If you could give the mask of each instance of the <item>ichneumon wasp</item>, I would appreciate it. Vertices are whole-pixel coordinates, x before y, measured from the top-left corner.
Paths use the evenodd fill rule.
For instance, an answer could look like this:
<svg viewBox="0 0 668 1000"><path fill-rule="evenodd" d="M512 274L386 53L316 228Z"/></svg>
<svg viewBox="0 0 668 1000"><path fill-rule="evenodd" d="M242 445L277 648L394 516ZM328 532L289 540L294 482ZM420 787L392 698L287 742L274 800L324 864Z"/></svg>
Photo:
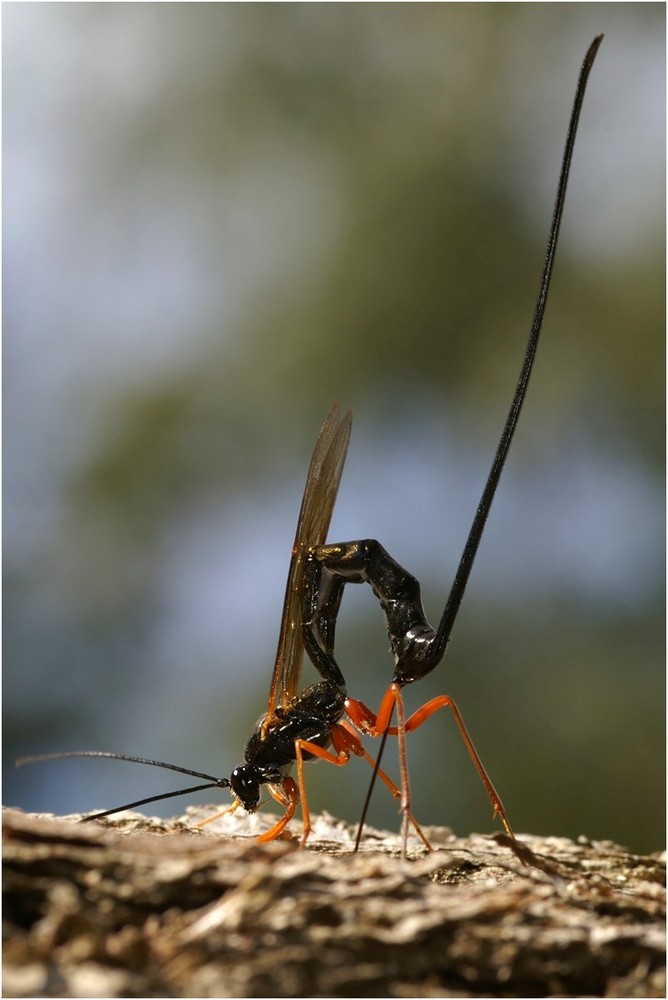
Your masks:
<svg viewBox="0 0 668 1000"><path fill-rule="evenodd" d="M351 755L364 757L374 770L363 816L377 775L402 803L405 842L410 823L428 848L429 844L411 813L406 756L406 733L416 729L440 708L449 708L498 817L511 841L515 840L500 799L483 766L455 703L446 694L432 699L406 720L401 689L429 674L443 659L521 410L534 361L552 273L575 138L588 77L603 36L599 35L591 43L581 68L567 134L543 273L523 364L492 466L438 627L433 629L422 610L419 582L389 556L377 541L368 539L336 544L325 544L350 438L352 414L342 415L338 404L332 407L319 434L308 471L290 563L277 651L266 712L245 744L244 763L234 769L228 779L159 761L114 752L78 751L23 757L18 764L72 757L104 757L158 766L203 780L202 784L145 798L87 816L87 820L98 819L123 810L209 788L230 788L235 798L231 810L241 806L253 813L258 807L263 784L284 808L283 816L258 839L265 843L281 835L301 802L304 845L311 829L304 779L304 763L317 758L339 766L347 763ZM347 695L345 679L334 657L336 622L343 592L347 583L369 583L384 612L395 665L394 674L377 713ZM379 766L385 742L390 735L398 737L401 787L396 786ZM298 692L304 650L322 679ZM365 749L359 734L383 738L376 762ZM289 773L296 764L297 780Z"/></svg>

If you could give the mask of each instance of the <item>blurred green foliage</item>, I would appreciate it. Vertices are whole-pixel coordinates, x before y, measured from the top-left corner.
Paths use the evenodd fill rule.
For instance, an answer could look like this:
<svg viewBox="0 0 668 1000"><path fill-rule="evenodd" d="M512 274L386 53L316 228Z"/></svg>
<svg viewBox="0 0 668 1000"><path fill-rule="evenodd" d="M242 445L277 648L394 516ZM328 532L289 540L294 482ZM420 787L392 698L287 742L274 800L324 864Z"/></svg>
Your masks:
<svg viewBox="0 0 668 1000"><path fill-rule="evenodd" d="M210 511L282 512L286 490L294 497L294 519L311 443L332 399L356 409L356 432L381 452L441 425L475 461L481 486L516 377L535 299L574 82L585 48L597 31L607 35L592 77L537 372L516 442L515 471L548 475L550 457L592 447L592 478L598 462L612 456L643 496L661 494L664 458L664 137L641 127L656 120L663 125L663 11L661 4L497 4L34 5L5 11L5 149L9 158L5 341L7 529L12 534L5 565L5 735L8 751L104 744L226 772L236 763L253 719L264 707L282 588L264 598L276 561L286 570L293 523L289 514L274 549L254 541L246 521L220 525L231 549L247 541L249 558L258 559L241 583L225 564L220 567L219 613L231 633L237 612L274 601L271 620L257 625L263 645L235 636L234 653L201 645L182 664L182 679L166 671L172 608L165 568L194 523L217 524ZM657 558L629 569L629 600L606 606L606 588L588 602L576 586L555 584L551 602L509 580L507 593L469 595L444 671L410 694L418 703L445 689L456 695L517 829L624 840L631 848L657 849L663 840L663 582L658 570L665 549L661 500L650 508ZM488 828L487 805L447 723L434 720L411 750L417 815L425 821ZM376 704L384 685L386 643L371 600L355 615L351 596L341 622L341 661L354 693ZM312 779L314 806L355 817L366 776L320 767ZM445 541L451 497L424 522L425 543L445 552L443 576L423 580L435 613L455 565L460 536ZM22 775L6 784L12 800L37 808L46 781L51 787L62 779ZM394 539L380 538L404 563L422 578L411 552L394 552L414 520L411 510L396 508ZM375 534L374 518L395 502L392 489L376 496L360 520L359 534ZM26 177L38 176L44 209L37 220ZM378 821L393 824L394 804L379 804ZM615 99L622 91L637 96L638 108ZM111 778L124 799L126 774ZM629 529L643 511L626 512Z"/></svg>

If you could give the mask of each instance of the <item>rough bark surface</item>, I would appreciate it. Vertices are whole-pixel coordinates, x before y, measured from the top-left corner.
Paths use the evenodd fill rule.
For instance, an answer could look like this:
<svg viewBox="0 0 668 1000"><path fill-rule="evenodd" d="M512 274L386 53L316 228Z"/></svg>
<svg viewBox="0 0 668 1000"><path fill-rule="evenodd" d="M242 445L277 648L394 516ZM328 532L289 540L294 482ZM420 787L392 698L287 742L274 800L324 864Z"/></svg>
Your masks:
<svg viewBox="0 0 668 1000"><path fill-rule="evenodd" d="M446 829L426 828L435 849L431 854L411 842L406 860L398 837L368 829L360 853L351 854L353 830L327 816L317 817L307 850L291 838L263 846L251 838L268 824L263 816L228 816L196 832L191 827L208 812L199 809L173 821L152 820L127 813L94 823L4 811L4 997L533 997L554 996L657 997L665 995L665 867L661 855L638 857L610 842L522 836L528 850L524 862L498 838L456 838Z"/></svg>

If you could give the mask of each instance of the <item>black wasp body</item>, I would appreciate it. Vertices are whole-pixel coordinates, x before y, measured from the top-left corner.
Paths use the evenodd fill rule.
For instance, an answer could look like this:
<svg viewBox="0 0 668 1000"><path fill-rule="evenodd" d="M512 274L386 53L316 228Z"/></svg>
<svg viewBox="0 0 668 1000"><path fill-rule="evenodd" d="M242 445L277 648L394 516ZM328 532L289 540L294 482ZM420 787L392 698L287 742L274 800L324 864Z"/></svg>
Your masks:
<svg viewBox="0 0 668 1000"><path fill-rule="evenodd" d="M375 538L322 546L311 552L306 576L304 638L306 648L312 661L323 674L341 675L333 656L335 622L346 583L369 583L384 612L395 665L393 682L404 685L424 677L439 663L444 653L445 643L440 633L427 622L422 605L419 582L390 556Z"/></svg>
<svg viewBox="0 0 668 1000"><path fill-rule="evenodd" d="M599 35L591 44L582 65L570 120L542 277L525 356L501 438L437 629L429 625L423 612L418 581L390 557L379 543L371 539L326 545L326 538L345 460L351 429L351 412L342 415L338 405L332 407L319 434L308 471L287 580L282 619L267 709L247 742L244 761L226 779L159 761L110 752L79 751L24 758L20 763L74 756L109 757L154 765L204 779L204 784L150 797L86 817L93 819L146 803L209 788L231 788L235 797L232 810L240 805L252 812L258 808L262 785L284 806L284 815L259 840L272 840L283 831L301 802L304 825L302 844L309 835L310 823L304 779L304 763L317 758L339 766L347 763L351 754L364 757L394 795L401 798L405 838L410 824L429 846L411 813L405 736L442 708L449 708L494 808L513 844L514 839L500 799L485 770L454 702L447 694L431 699L406 720L401 689L425 676L440 662L448 643L521 410L534 361L553 268L574 143L587 80L603 36ZM334 657L335 627L343 592L347 583L370 584L384 612L395 665L392 680L376 713L347 695L345 679ZM378 766L388 736L397 736L401 780L399 789ZM300 693L299 682L304 651L322 678ZM376 763L362 746L360 733L383 738ZM296 780L289 774L296 765Z"/></svg>

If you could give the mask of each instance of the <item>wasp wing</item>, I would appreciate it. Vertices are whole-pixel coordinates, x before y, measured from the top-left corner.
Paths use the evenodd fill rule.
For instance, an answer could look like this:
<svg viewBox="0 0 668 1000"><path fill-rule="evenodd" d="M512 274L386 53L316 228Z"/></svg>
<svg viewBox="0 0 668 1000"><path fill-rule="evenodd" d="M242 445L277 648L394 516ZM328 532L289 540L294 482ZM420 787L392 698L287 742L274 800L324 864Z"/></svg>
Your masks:
<svg viewBox="0 0 668 1000"><path fill-rule="evenodd" d="M276 709L287 706L296 693L304 651L302 632L303 576L309 549L325 543L343 469L351 431L352 412L348 411L342 418L338 402L330 409L318 437L309 467L299 515L286 587L279 640L269 696L269 705L265 725L272 721Z"/></svg>

